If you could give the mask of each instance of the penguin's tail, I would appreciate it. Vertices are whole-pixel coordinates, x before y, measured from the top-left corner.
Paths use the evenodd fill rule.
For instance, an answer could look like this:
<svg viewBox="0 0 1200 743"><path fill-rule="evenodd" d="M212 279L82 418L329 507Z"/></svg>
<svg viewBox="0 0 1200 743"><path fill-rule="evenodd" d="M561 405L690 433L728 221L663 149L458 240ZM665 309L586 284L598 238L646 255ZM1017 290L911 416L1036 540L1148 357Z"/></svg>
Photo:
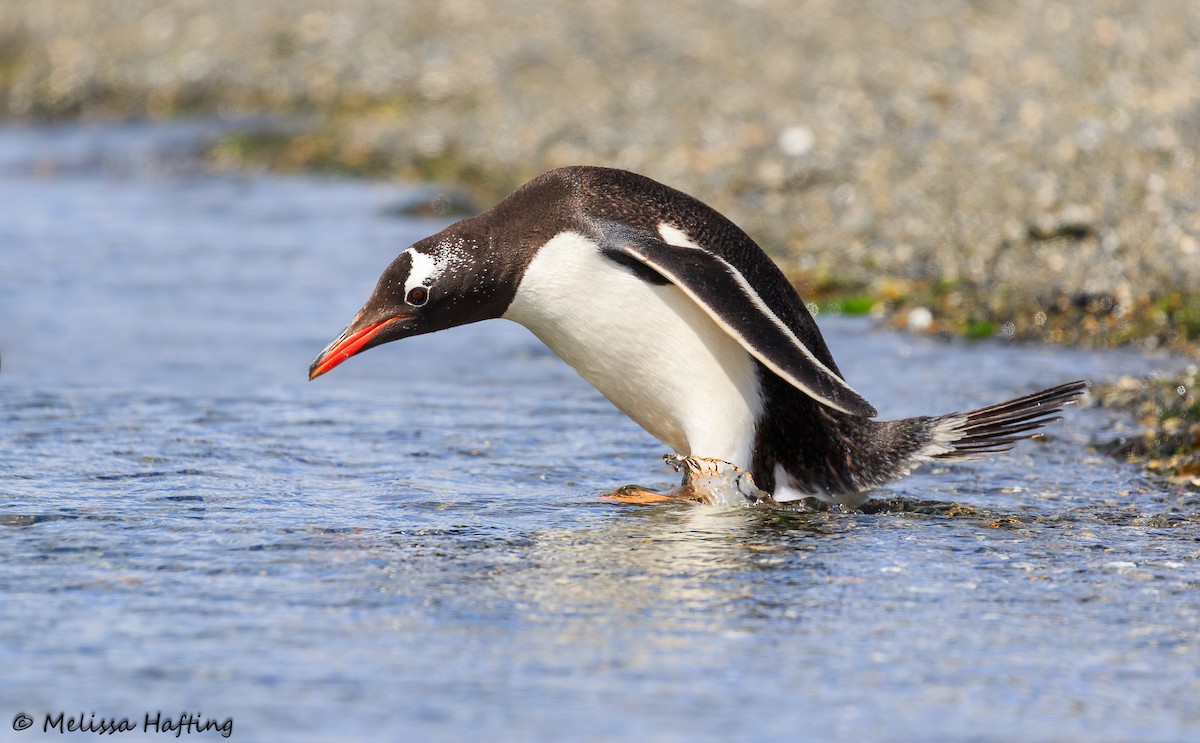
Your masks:
<svg viewBox="0 0 1200 743"><path fill-rule="evenodd" d="M927 427L929 440L923 447L914 453L916 461L927 460L960 461L979 459L988 454L1010 450L1018 441L1039 435L1038 428L1061 419L1060 413L1065 405L1075 402L1089 386L1085 381L1079 380L964 413L953 413L923 420Z"/></svg>
<svg viewBox="0 0 1200 743"><path fill-rule="evenodd" d="M906 474L924 462L972 460L1011 449L1019 441L1037 436L1040 428L1059 419L1063 407L1076 401L1088 387L1086 381L1075 381L972 411L883 421L851 416L813 405L826 436L811 438L795 450L800 456L785 468L786 476L777 482L772 495L781 501L811 496L823 501L856 507L869 499L869 491Z"/></svg>

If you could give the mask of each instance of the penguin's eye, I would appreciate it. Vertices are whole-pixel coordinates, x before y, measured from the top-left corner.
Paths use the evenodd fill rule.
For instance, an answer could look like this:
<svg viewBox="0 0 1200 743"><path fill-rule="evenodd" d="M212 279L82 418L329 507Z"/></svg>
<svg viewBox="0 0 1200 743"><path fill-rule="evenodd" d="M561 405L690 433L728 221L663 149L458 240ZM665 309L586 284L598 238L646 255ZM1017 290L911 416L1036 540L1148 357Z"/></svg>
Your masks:
<svg viewBox="0 0 1200 743"><path fill-rule="evenodd" d="M427 288L423 286L418 286L409 290L406 295L406 302L414 306L422 306L427 302L429 293Z"/></svg>

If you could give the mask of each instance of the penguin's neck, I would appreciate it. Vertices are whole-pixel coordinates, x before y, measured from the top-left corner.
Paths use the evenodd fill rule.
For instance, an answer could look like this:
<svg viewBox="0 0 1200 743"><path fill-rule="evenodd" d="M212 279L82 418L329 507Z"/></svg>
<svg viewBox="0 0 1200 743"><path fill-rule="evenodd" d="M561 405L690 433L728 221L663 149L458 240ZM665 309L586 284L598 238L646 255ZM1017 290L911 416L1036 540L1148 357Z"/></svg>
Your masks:
<svg viewBox="0 0 1200 743"><path fill-rule="evenodd" d="M628 416L679 454L719 458L749 469L757 421L763 404L756 363L750 355L674 285L651 285L603 255L598 243L581 234L564 231L543 245L529 263L514 299L503 316L525 326Z"/></svg>

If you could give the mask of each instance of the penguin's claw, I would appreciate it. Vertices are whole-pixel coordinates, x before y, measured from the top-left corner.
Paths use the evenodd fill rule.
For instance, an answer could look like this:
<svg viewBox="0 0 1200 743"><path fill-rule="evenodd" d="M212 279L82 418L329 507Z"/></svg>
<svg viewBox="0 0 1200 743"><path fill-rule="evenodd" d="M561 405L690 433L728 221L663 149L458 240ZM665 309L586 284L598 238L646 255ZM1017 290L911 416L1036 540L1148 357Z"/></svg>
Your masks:
<svg viewBox="0 0 1200 743"><path fill-rule="evenodd" d="M683 475L682 484L667 493L658 493L638 485L627 485L601 497L602 500L626 504L654 504L676 502L685 502L727 507L745 507L749 506L780 507L770 494L757 487L750 473L724 460L709 458L668 454L663 460Z"/></svg>
<svg viewBox="0 0 1200 743"><path fill-rule="evenodd" d="M742 507L757 506L776 508L780 506L770 494L758 488L751 473L727 461L713 458L669 454L664 456L664 461L683 475L683 484L673 492L688 491L698 500L709 505L725 507Z"/></svg>

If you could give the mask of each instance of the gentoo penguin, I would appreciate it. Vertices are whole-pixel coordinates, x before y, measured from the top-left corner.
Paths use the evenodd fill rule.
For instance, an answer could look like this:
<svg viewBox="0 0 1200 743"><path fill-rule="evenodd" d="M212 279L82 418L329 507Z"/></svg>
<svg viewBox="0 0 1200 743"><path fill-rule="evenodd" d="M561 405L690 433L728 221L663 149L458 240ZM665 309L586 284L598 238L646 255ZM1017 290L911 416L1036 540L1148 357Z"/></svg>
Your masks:
<svg viewBox="0 0 1200 743"><path fill-rule="evenodd" d="M1047 422L1086 388L1085 382L1074 382L967 413L876 422L877 410L845 381L802 299L777 267L747 234L703 202L641 175L601 167L566 167L538 176L484 213L459 222L403 251L384 271L372 295L344 332L318 355L308 373L312 380L366 349L403 338L493 318L505 318L524 325L627 415L679 455L723 460L751 473L756 486L781 502L813 496L830 503L860 506L872 488L906 474L923 461L967 459L1008 449Z"/></svg>

